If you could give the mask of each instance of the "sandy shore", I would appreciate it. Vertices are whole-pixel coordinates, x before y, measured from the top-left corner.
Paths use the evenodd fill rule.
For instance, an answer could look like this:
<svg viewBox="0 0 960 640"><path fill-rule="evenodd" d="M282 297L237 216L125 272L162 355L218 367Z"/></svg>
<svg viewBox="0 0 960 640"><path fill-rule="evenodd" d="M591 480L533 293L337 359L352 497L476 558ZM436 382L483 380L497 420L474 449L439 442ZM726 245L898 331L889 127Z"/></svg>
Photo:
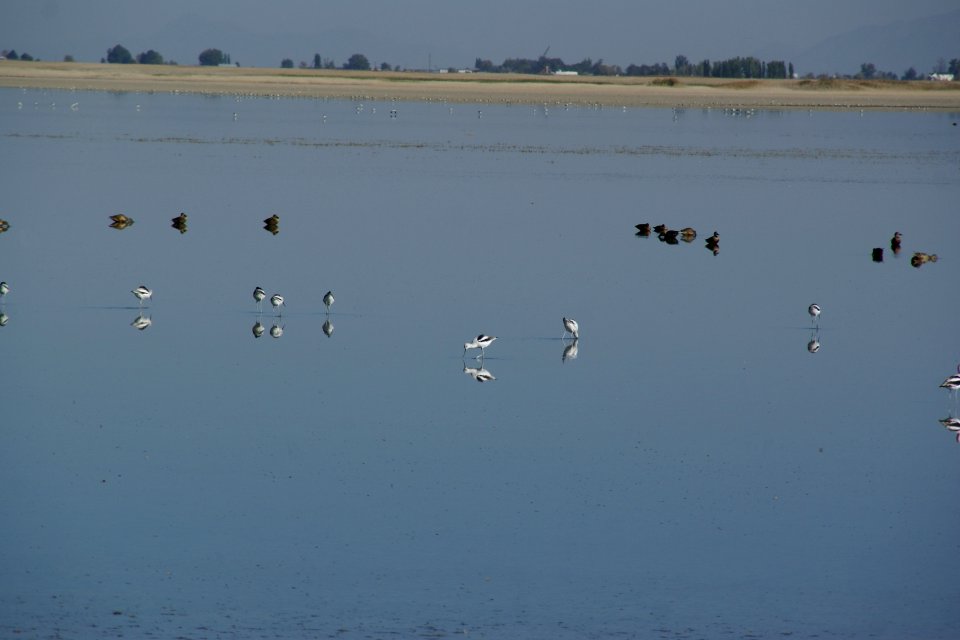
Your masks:
<svg viewBox="0 0 960 640"><path fill-rule="evenodd" d="M359 72L217 67L28 62L0 61L0 87L44 88L83 91L162 92L208 93L378 100L441 101L464 103L539 103L643 107L873 109L898 110L909 109L960 110L960 82L908 82L831 80L739 80L688 78L571 77L494 74L450 74L403 72Z"/></svg>

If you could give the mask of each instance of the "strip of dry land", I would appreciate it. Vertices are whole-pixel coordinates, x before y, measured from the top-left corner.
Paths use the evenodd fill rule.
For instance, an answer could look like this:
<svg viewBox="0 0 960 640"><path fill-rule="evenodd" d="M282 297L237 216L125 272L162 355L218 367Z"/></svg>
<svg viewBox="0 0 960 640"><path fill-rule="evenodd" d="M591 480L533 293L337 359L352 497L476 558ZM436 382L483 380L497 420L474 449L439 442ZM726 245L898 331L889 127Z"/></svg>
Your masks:
<svg viewBox="0 0 960 640"><path fill-rule="evenodd" d="M641 107L783 109L960 110L960 82L919 81L815 80L739 80L685 77L679 78L556 76L474 73L441 73L211 67L162 65L64 63L0 61L0 87L40 88L79 91L168 92L375 100L438 101L457 103L536 103Z"/></svg>

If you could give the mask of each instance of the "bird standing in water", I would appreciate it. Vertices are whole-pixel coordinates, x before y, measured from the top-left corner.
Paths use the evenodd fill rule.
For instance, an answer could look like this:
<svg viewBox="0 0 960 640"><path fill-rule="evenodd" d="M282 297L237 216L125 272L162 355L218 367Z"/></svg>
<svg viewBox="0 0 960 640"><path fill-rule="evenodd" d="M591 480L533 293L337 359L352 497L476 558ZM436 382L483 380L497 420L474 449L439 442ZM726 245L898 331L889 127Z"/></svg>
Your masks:
<svg viewBox="0 0 960 640"><path fill-rule="evenodd" d="M131 291L139 300L140 306L142 306L144 300L148 300L152 298L153 292L147 286L141 285L135 289Z"/></svg>
<svg viewBox="0 0 960 640"><path fill-rule="evenodd" d="M266 298L266 294L265 290L258 286L257 286L253 292L253 298L254 298L258 308L258 310L262 310L262 301Z"/></svg>
<svg viewBox="0 0 960 640"><path fill-rule="evenodd" d="M481 352L478 358L482 358L484 354L484 349L492 344L498 337L493 336L493 337L483 334L479 334L472 342L464 343L464 356L468 349L474 349L479 348Z"/></svg>

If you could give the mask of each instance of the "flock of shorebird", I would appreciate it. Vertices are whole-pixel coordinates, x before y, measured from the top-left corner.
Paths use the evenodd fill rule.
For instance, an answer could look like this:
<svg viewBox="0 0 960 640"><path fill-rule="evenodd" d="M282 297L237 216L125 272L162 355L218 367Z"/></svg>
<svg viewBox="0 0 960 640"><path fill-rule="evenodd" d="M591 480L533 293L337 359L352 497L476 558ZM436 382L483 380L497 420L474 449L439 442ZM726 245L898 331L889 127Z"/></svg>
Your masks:
<svg viewBox="0 0 960 640"><path fill-rule="evenodd" d="M696 239L697 235L696 230L691 227L685 227L679 230L671 229L664 224L660 224L652 226L648 223L641 223L634 226L637 230L636 235L642 237L649 237L652 232L656 233L659 240L668 244L678 244L680 240L689 243ZM714 231L713 235L706 239L705 248L711 251L715 256L719 254L719 247L720 237L718 232Z"/></svg>
<svg viewBox="0 0 960 640"><path fill-rule="evenodd" d="M925 264L937 262L938 258L937 254L930 254L918 251L914 253L910 260L911 266L918 268ZM890 250L896 255L900 255L903 236L898 230L891 238L890 243ZM875 247L872 251L872 258L874 262L883 262L883 247Z"/></svg>
<svg viewBox="0 0 960 640"><path fill-rule="evenodd" d="M660 240L669 244L676 244L681 240L691 243L697 236L695 229L688 227L677 230L671 229L664 224L652 226L648 223L635 224L637 235L647 237L654 231ZM564 331L561 340L570 335L573 341L565 350L563 359L576 358L579 336L579 325L575 319L562 317ZM464 358L468 350L479 349L480 353L475 357L482 362L486 349L496 341L498 337L481 334L463 344ZM142 284L130 291L138 300L141 311L145 301L152 300L153 290ZM134 220L124 214L110 215L110 228L124 229L134 224ZM918 267L925 263L937 261L937 255L916 252L910 261L913 266ZM957 374L948 376L940 386L954 392L960 389L960 365ZM182 234L187 232L188 215L182 212L172 220L171 226ZM720 234L715 230L706 240L705 247L715 255L719 253ZM463 368L480 382L495 379L481 365L481 368ZM264 220L264 229L274 235L279 233L279 216L274 214ZM280 318L285 302L283 295L273 294L268 300ZM257 285L252 294L258 310L262 312L262 303L267 297L266 291ZM821 307L815 303L808 306L808 314L818 331ZM897 255L901 249L903 235L897 230L890 241L890 249ZM960 443L960 419L951 417L940 422L957 432L957 438ZM335 300L332 291L327 291L322 300L328 315ZM4 280L0 285L0 306L12 288ZM133 324L141 330L150 325L150 320L141 315ZM814 337L808 345L808 350L814 354L819 348L819 341ZM874 261L882 261L883 248L873 248ZM258 321L254 328L254 335L259 338L264 332L263 325ZM282 328L275 326L270 333L275 337L282 335ZM323 331L329 336L333 331L328 319ZM6 325L7 318L0 309L0 326ZM0 219L2 231L6 231L10 224Z"/></svg>

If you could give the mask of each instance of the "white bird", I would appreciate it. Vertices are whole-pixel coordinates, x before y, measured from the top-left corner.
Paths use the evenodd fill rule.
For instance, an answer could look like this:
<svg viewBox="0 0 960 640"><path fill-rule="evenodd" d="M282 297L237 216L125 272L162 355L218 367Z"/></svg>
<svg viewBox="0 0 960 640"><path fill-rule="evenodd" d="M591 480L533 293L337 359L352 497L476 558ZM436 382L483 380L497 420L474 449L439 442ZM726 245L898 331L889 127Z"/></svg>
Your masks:
<svg viewBox="0 0 960 640"><path fill-rule="evenodd" d="M147 286L141 285L131 291L138 299L141 307L144 301L152 298L153 292Z"/></svg>
<svg viewBox="0 0 960 640"><path fill-rule="evenodd" d="M255 299L258 309L262 309L262 302L266 296L266 292L258 285L253 292L253 298Z"/></svg>
<svg viewBox="0 0 960 640"><path fill-rule="evenodd" d="M275 294L269 299L272 305L276 310L281 306L285 306L284 299L281 295ZM282 315L282 312L278 311L278 315Z"/></svg>
<svg viewBox="0 0 960 640"><path fill-rule="evenodd" d="M4 282L0 282L0 300L10 292L10 288L7 282L3 281Z"/></svg>
<svg viewBox="0 0 960 640"><path fill-rule="evenodd" d="M326 308L326 312L329 313L330 307L334 304L335 300L334 295L333 297L332 291L328 291L323 297L323 302Z"/></svg>
<svg viewBox="0 0 960 640"><path fill-rule="evenodd" d="M481 352L477 357L482 358L484 354L484 349L492 344L497 338L482 334L479 334L472 342L464 343L464 355L468 349L474 349L479 348Z"/></svg>
<svg viewBox="0 0 960 640"><path fill-rule="evenodd" d="M812 319L812 320L816 321L817 325L819 324L819 316L821 313L821 307L817 304L811 304L808 308L808 312Z"/></svg>
<svg viewBox="0 0 960 640"><path fill-rule="evenodd" d="M579 339L579 330L578 323L573 319L563 317L562 321L564 328L564 333L562 339L565 337L568 332L572 335L574 339Z"/></svg>
<svg viewBox="0 0 960 640"><path fill-rule="evenodd" d="M952 375L947 377L939 386L947 389L953 391L960 389L960 364L958 367L957 374Z"/></svg>

